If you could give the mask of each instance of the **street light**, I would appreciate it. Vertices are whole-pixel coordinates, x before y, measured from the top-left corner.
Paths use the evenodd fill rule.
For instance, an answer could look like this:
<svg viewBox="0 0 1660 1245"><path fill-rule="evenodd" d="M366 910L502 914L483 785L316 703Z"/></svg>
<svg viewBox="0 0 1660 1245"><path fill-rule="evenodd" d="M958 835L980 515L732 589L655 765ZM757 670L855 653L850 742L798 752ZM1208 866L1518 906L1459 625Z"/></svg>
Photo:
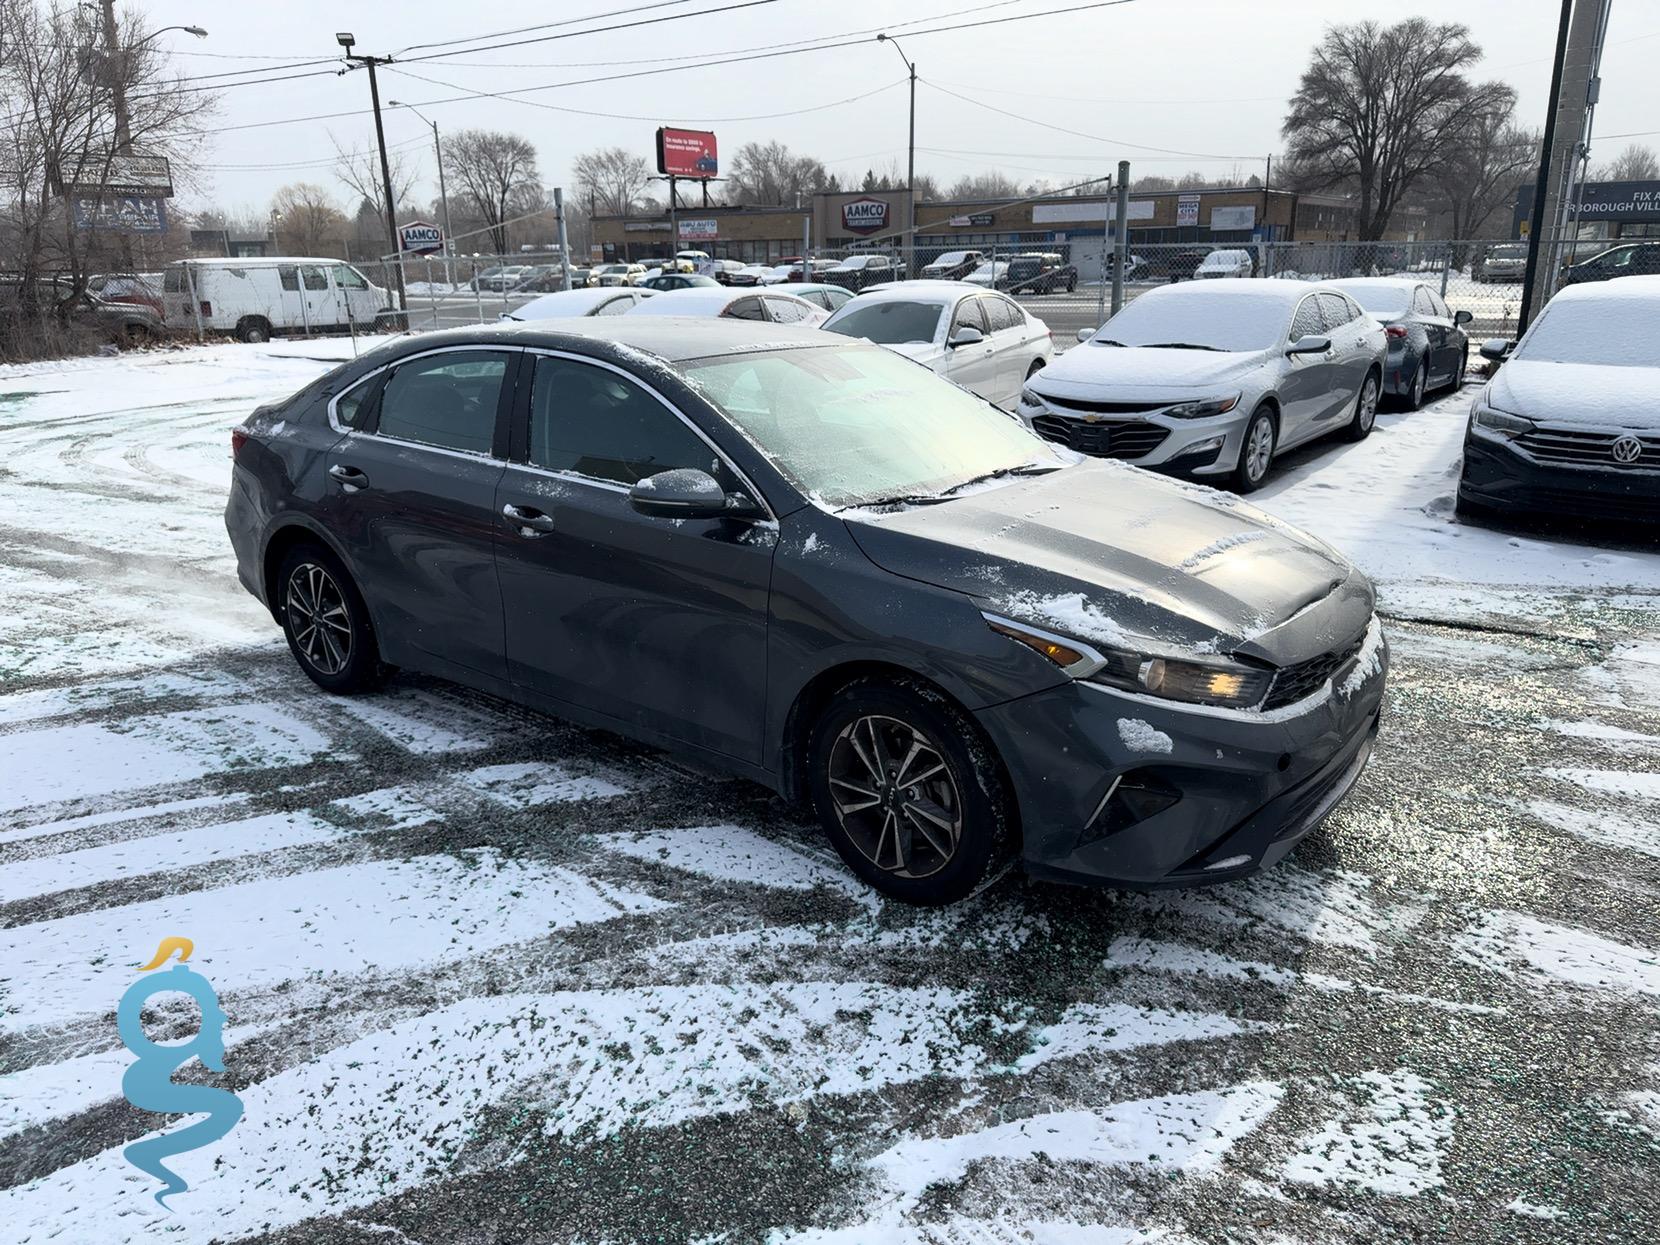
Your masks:
<svg viewBox="0 0 1660 1245"><path fill-rule="evenodd" d="M446 278L453 286L453 271L450 267L450 258L453 254L453 232L451 226L438 124L423 115L414 105L390 99L387 106L408 109L430 126L433 134L445 235Z"/></svg>
<svg viewBox="0 0 1660 1245"><path fill-rule="evenodd" d="M916 70L915 63L909 60L896 40L884 33L878 33L877 41L891 43L902 58L908 70L910 101L907 176L906 271L906 277L914 277L915 211L914 169L915 137L915 100Z"/></svg>

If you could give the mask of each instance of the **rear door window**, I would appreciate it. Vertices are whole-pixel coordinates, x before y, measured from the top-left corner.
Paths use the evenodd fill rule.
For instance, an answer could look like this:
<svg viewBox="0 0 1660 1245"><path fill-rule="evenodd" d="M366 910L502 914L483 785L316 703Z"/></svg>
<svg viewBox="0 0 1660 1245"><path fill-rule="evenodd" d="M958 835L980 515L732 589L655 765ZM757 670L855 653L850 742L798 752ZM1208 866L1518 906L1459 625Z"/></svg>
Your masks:
<svg viewBox="0 0 1660 1245"><path fill-rule="evenodd" d="M452 351L414 359L397 366L385 385L379 405L378 434L425 445L476 454L489 454L493 444L500 396L510 356L496 351Z"/></svg>
<svg viewBox="0 0 1660 1245"><path fill-rule="evenodd" d="M773 322L789 324L804 323L810 320L813 314L811 309L792 299L770 297L764 300Z"/></svg>
<svg viewBox="0 0 1660 1245"><path fill-rule="evenodd" d="M1354 317L1350 305L1342 295L1328 293L1322 293L1315 296L1319 299L1325 326L1328 330L1340 329L1352 322Z"/></svg>
<svg viewBox="0 0 1660 1245"><path fill-rule="evenodd" d="M765 321L767 317L764 312L759 298L746 298L735 301L727 308L723 315L729 318L748 320Z"/></svg>

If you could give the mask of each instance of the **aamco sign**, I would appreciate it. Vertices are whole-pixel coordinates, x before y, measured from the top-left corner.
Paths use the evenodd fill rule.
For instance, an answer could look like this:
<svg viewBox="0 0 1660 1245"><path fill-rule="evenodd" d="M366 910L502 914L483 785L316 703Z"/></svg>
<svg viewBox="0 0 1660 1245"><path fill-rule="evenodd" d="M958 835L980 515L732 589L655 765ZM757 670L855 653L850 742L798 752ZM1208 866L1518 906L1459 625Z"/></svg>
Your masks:
<svg viewBox="0 0 1660 1245"><path fill-rule="evenodd" d="M400 228L400 247L403 252L417 254L429 254L443 249L443 231L435 224L417 221L406 224Z"/></svg>
<svg viewBox="0 0 1660 1245"><path fill-rule="evenodd" d="M841 210L842 227L845 231L857 234L871 234L884 229L887 223L888 205L885 201L872 198L862 198L843 203Z"/></svg>

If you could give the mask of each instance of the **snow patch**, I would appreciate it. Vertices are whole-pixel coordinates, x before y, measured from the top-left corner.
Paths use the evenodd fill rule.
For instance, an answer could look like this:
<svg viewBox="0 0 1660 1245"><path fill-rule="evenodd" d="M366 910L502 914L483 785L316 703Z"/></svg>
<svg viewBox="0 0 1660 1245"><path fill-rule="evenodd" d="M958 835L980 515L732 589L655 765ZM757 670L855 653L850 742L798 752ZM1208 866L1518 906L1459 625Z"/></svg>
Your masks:
<svg viewBox="0 0 1660 1245"><path fill-rule="evenodd" d="M1082 593L1075 593L1044 596L1033 592L1021 592L1001 599L997 604L999 611L1011 617L1049 626L1081 639L1092 640L1114 647L1130 646L1130 638L1119 624Z"/></svg>
<svg viewBox="0 0 1660 1245"><path fill-rule="evenodd" d="M1116 724L1121 741L1133 752L1170 754L1173 750L1173 739L1142 719L1119 719Z"/></svg>
<svg viewBox="0 0 1660 1245"><path fill-rule="evenodd" d="M1393 1196L1411 1197L1442 1185L1441 1155L1453 1132L1455 1115L1450 1101L1430 1097L1433 1085L1407 1070L1390 1072L1372 1071L1345 1080L1346 1093L1362 1108L1356 1115L1335 1119L1300 1143L1302 1151L1286 1162L1283 1173L1288 1180L1315 1185L1350 1184Z"/></svg>
<svg viewBox="0 0 1660 1245"><path fill-rule="evenodd" d="M1455 940L1461 961L1507 975L1514 975L1514 966L1521 963L1531 976L1582 988L1660 996L1660 956L1655 950L1630 946L1582 929L1546 921L1520 913L1497 911L1486 914L1473 928Z"/></svg>

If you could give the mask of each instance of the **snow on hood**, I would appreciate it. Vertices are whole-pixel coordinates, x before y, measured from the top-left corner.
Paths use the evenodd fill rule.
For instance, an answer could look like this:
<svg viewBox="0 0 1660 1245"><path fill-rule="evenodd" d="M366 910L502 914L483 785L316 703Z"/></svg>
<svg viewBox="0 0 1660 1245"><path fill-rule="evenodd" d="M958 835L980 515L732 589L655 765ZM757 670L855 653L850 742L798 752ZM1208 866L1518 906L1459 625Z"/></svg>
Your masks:
<svg viewBox="0 0 1660 1245"><path fill-rule="evenodd" d="M1660 367L1641 367L1562 363L1514 359L1504 365L1486 389L1486 400L1498 409L1542 421L1650 429L1660 429Z"/></svg>
<svg viewBox="0 0 1660 1245"><path fill-rule="evenodd" d="M1217 352L1161 348L1115 347L1085 344L1064 353L1035 376L1029 386L1038 393L1065 398L1096 398L1105 390L1116 391L1131 387L1159 390L1211 389L1221 384L1239 380L1263 364L1268 352Z"/></svg>
<svg viewBox="0 0 1660 1245"><path fill-rule="evenodd" d="M1150 640L1162 651L1248 653L1281 664L1309 659L1361 634L1374 608L1369 582L1324 543L1226 495L1114 463L1091 460L1075 467L962 495L950 501L874 516L841 512L851 533L867 557L896 574L964 593L990 611L1113 646Z"/></svg>

